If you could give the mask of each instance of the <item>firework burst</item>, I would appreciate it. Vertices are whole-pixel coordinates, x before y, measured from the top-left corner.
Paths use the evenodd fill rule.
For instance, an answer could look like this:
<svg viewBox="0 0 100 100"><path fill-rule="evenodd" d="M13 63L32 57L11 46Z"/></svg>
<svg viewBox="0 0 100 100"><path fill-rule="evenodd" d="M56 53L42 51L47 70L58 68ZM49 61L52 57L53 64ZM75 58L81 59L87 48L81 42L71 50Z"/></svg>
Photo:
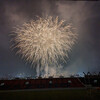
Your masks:
<svg viewBox="0 0 100 100"><path fill-rule="evenodd" d="M18 49L17 53L22 55L22 59L23 58L27 59L25 60L31 62L32 64L36 64L36 63L43 68L44 66L48 66L52 64L58 65L57 64L59 59L63 61L65 61L65 57L68 57L68 53L71 49L71 48L75 42L77 37L77 34L73 32L73 29L71 25L70 24L66 25L64 20L60 20L60 22L58 18L59 17L53 18L51 16L44 18L38 17L38 19L36 20L32 20L28 23L24 23L21 27L16 27L15 34L13 35L15 35L13 39L15 43L14 46L14 48L18 48Z"/></svg>

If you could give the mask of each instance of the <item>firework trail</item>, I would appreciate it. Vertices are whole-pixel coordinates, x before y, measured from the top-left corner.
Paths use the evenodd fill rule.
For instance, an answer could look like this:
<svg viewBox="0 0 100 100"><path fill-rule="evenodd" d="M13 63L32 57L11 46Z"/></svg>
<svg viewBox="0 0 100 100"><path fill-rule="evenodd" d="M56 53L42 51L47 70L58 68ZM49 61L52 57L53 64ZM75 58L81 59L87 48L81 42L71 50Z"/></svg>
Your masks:
<svg viewBox="0 0 100 100"><path fill-rule="evenodd" d="M49 16L45 18L38 17L38 19L36 20L31 20L30 22L26 23L25 23L20 27L16 27L15 33L13 38L14 42L15 42L13 46L14 48L18 48L17 54L21 54L23 59L24 58L27 62L28 61L32 63L32 65L37 64L36 69L38 74L40 70L45 70L47 75L48 71L48 66L53 64L56 65L58 64L58 60L66 61L65 58L66 56L68 59L68 53L71 49L71 48L75 42L78 34L74 33L72 26L70 24L66 25L64 20L60 20L60 22L58 18L59 17L53 18L50 16Z"/></svg>

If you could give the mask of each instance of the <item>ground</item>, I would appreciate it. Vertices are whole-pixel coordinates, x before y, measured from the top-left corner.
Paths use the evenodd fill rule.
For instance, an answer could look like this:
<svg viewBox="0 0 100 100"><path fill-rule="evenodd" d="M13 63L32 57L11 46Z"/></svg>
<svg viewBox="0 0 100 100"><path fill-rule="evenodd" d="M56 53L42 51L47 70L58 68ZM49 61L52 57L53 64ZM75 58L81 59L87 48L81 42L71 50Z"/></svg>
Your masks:
<svg viewBox="0 0 100 100"><path fill-rule="evenodd" d="M5 90L7 91L3 90L0 90L0 100L100 100L100 90L98 89L83 89L79 88L81 89L44 89L40 90L42 89L34 90Z"/></svg>

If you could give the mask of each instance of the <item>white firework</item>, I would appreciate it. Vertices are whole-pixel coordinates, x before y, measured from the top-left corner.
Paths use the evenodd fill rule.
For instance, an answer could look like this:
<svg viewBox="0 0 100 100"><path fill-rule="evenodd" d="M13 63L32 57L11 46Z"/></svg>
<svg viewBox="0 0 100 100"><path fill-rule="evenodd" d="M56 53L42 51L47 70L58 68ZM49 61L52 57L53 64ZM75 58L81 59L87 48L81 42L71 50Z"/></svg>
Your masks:
<svg viewBox="0 0 100 100"><path fill-rule="evenodd" d="M18 48L18 49L17 53L22 55L22 59L23 58L27 59L25 60L31 62L32 64L33 65L37 63L39 68L40 65L41 67L42 68L53 64L57 65L59 59L66 62L65 57L68 57L68 53L71 49L76 40L77 36L77 34L72 30L74 30L72 26L70 24L66 25L64 20L61 20L59 21L58 17L54 18L50 16L49 16L45 18L38 17L38 19L36 20L31 20L30 22L26 23L25 23L20 27L16 27L15 34L14 38L13 39L15 43L14 46L14 48Z"/></svg>

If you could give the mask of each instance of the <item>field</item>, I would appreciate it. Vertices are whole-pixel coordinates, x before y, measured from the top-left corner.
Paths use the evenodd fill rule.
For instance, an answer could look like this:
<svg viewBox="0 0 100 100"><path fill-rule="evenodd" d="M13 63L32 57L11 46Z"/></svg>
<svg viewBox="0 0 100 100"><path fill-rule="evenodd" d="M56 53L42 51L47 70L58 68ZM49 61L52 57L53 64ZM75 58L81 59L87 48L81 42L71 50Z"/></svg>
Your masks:
<svg viewBox="0 0 100 100"><path fill-rule="evenodd" d="M3 90L0 90L0 100L100 100L100 90L96 89L42 89L42 90L40 89L38 90L5 90L7 91Z"/></svg>

